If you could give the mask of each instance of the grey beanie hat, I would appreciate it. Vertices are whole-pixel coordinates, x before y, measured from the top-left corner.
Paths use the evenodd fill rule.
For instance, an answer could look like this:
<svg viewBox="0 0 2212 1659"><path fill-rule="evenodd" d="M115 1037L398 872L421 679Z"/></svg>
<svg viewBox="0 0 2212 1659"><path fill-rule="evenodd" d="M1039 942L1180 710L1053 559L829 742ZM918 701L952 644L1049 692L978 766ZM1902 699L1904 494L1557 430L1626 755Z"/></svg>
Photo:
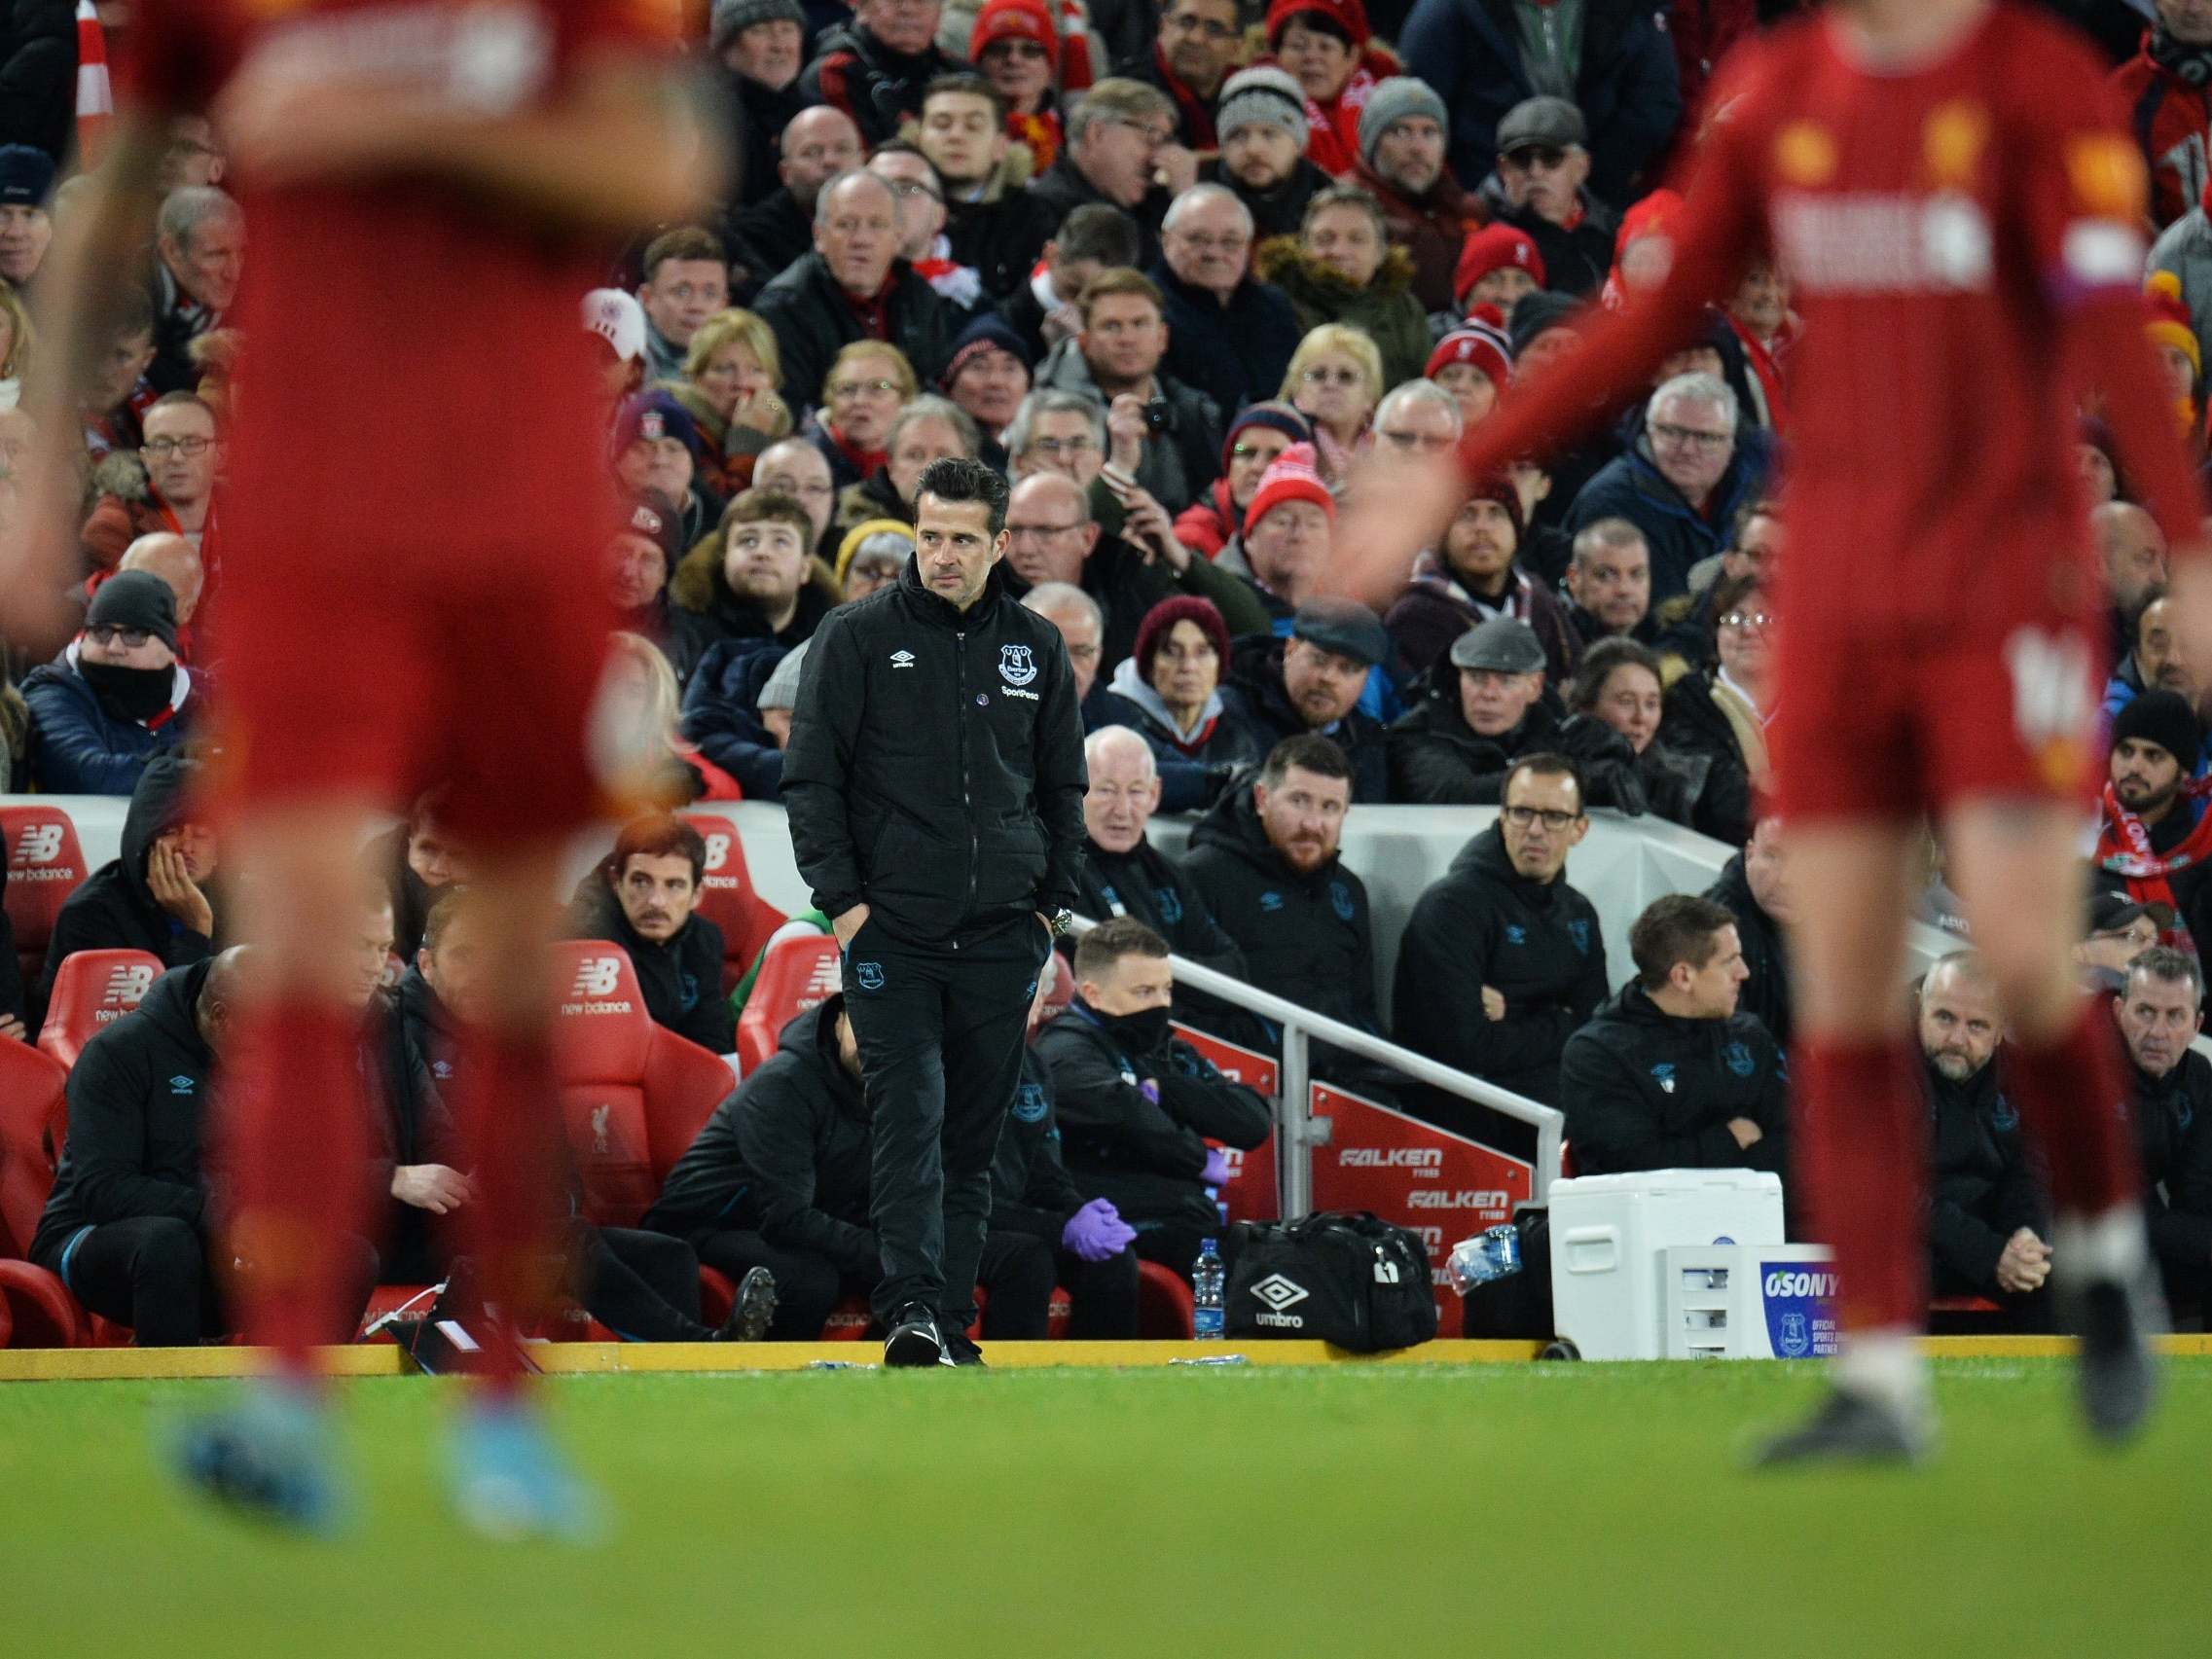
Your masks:
<svg viewBox="0 0 2212 1659"><path fill-rule="evenodd" d="M1426 115L1449 131L1449 116L1442 98L1425 82L1412 76L1396 76L1382 81L1372 89L1359 120L1358 138L1360 160L1369 163L1377 144L1393 125L1408 118Z"/></svg>
<svg viewBox="0 0 2212 1659"><path fill-rule="evenodd" d="M1215 132L1224 143L1234 131L1253 123L1279 126L1298 142L1302 154L1310 137L1303 90L1293 77L1279 68L1264 66L1242 70L1224 82L1215 120Z"/></svg>
<svg viewBox="0 0 2212 1659"><path fill-rule="evenodd" d="M775 21L790 21L804 25L804 14L798 0L715 0L711 13L710 29L710 48L717 55L748 26Z"/></svg>

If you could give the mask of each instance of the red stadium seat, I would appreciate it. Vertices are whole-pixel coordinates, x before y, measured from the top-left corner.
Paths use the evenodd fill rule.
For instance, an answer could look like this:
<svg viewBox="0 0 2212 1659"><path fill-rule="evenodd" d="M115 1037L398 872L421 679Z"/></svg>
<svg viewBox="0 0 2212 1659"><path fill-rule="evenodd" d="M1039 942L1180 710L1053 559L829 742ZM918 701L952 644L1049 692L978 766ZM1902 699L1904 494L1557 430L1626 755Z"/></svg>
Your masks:
<svg viewBox="0 0 2212 1659"><path fill-rule="evenodd" d="M1139 1289L1139 1335L1144 1339L1188 1341L1194 1338L1194 1294L1185 1277L1159 1263L1141 1259Z"/></svg>
<svg viewBox="0 0 2212 1659"><path fill-rule="evenodd" d="M762 965L738 1025L738 1051L743 1071L748 1075L776 1053L783 1027L799 1014L818 1005L841 989L839 949L833 935L789 936L773 946Z"/></svg>
<svg viewBox="0 0 2212 1659"><path fill-rule="evenodd" d="M663 1179L735 1083L724 1061L651 1022L633 968L620 947L603 941L575 941L561 945L558 968L563 988L558 1044L564 1124L584 1188L583 1214L603 1225L634 1226L657 1197Z"/></svg>
<svg viewBox="0 0 2212 1659"><path fill-rule="evenodd" d="M73 822L66 811L54 806L33 805L0 808L0 836L5 838L7 863L6 911L11 919L26 986L33 985L42 971L54 923L63 902L87 877L86 859Z"/></svg>
<svg viewBox="0 0 2212 1659"><path fill-rule="evenodd" d="M164 966L157 956L145 952L119 949L77 952L64 958L57 972L37 1046L66 1067L73 1067L86 1043L100 1029L135 1010Z"/></svg>
<svg viewBox="0 0 2212 1659"><path fill-rule="evenodd" d="M724 992L734 989L775 932L789 918L759 896L751 882L737 825L731 819L712 813L685 813L678 816L701 834L707 845L706 868L701 886L699 913L721 928L724 938Z"/></svg>
<svg viewBox="0 0 2212 1659"><path fill-rule="evenodd" d="M66 1132L65 1068L54 1059L19 1042L0 1041L0 1299L6 1300L17 1346L74 1347L88 1340L91 1320L57 1278L23 1260L53 1186L55 1167Z"/></svg>

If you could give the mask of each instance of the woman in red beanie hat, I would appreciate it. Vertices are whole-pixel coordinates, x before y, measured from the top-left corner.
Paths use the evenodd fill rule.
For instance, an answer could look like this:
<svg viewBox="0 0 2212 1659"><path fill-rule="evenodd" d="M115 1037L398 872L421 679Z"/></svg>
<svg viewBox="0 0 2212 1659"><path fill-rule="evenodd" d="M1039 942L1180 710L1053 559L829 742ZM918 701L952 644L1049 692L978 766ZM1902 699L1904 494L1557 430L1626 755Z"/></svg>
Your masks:
<svg viewBox="0 0 2212 1659"><path fill-rule="evenodd" d="M1401 72L1398 60L1388 49L1373 45L1362 0L1272 0L1265 23L1270 54L1257 61L1287 69L1305 91L1309 128L1308 160L1335 179L1353 179L1360 165L1359 121L1368 95L1378 83Z"/></svg>
<svg viewBox="0 0 2212 1659"><path fill-rule="evenodd" d="M1287 402L1268 400L1249 406L1233 422L1224 441L1221 458L1222 476L1175 520L1176 538L1187 549L1213 559L1242 529L1248 509L1269 466L1293 444L1314 442L1312 428L1306 416Z"/></svg>
<svg viewBox="0 0 2212 1659"><path fill-rule="evenodd" d="M1248 728L1225 717L1219 688L1227 669L1231 642L1221 614L1210 599L1180 595L1155 603L1141 623L1133 655L1117 666L1103 701L1110 723L1124 725L1142 736L1156 756L1162 783L1161 811L1185 811L1208 804L1215 790L1208 774L1264 758L1263 747Z"/></svg>
<svg viewBox="0 0 2212 1659"><path fill-rule="evenodd" d="M1028 146L1034 160L1033 176L1040 176L1055 161L1065 138L1062 95L1086 90L1093 82L1087 32L1079 29L1072 39L1064 40L1047 0L987 0L978 12L968 44L968 56L1007 106L1007 131L1010 141Z"/></svg>

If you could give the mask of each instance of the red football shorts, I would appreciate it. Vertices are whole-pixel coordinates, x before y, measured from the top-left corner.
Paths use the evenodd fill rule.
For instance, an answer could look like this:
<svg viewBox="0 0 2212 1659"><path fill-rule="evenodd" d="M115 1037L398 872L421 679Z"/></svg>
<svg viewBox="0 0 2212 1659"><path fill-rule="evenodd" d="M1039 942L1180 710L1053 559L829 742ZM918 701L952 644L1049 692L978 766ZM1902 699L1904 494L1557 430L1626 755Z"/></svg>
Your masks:
<svg viewBox="0 0 2212 1659"><path fill-rule="evenodd" d="M295 561L233 557L224 573L217 619L224 653L215 702L224 746L220 807L233 811L318 797L365 798L398 811L432 784L451 784L449 815L455 831L493 846L559 837L591 821L606 803L588 760L587 732L605 659L609 615L591 557L551 558L542 544L487 552L384 555L383 549L350 548L344 557Z"/></svg>
<svg viewBox="0 0 2212 1659"><path fill-rule="evenodd" d="M1944 814L1952 806L1976 799L2036 799L2088 805L2104 677L2105 643L2078 619L2023 625L2005 636L1892 624L1879 629L1789 624L1777 644L1780 691L1769 738L1776 777L1776 808L1787 819L1858 818L1897 821Z"/></svg>

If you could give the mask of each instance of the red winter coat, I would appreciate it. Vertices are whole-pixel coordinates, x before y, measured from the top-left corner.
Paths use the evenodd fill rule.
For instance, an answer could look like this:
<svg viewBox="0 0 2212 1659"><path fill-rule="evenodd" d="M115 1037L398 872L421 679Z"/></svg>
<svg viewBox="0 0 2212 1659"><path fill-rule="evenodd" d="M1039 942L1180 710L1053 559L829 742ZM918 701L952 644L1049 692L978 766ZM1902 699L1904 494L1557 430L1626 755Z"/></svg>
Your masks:
<svg viewBox="0 0 2212 1659"><path fill-rule="evenodd" d="M2212 131L2212 89L2192 86L2150 58L2147 34L2143 50L2114 72L2109 83L2147 161L2152 180L2152 215L2155 227L2161 231L2194 206L2206 187L2208 174L2208 131Z"/></svg>

